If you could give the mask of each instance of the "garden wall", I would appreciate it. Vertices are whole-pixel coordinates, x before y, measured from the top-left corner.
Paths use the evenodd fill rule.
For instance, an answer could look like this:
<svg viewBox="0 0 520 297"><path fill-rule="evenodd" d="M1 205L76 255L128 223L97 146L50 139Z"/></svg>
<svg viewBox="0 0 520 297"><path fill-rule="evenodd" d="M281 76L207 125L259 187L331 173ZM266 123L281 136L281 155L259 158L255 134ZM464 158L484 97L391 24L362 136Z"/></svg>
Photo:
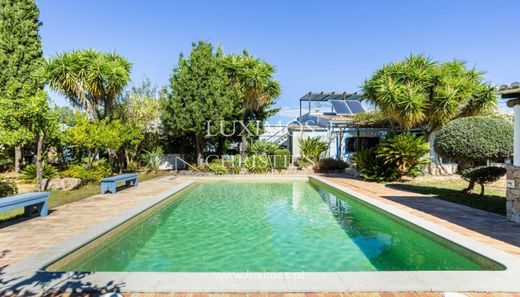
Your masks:
<svg viewBox="0 0 520 297"><path fill-rule="evenodd" d="M443 176L456 174L458 171L458 164L454 163L445 164L437 163L431 163L423 168L423 172L426 174L437 176Z"/></svg>
<svg viewBox="0 0 520 297"><path fill-rule="evenodd" d="M507 167L507 175L506 208L506 216L508 220L518 223L520 223L520 168L509 165Z"/></svg>

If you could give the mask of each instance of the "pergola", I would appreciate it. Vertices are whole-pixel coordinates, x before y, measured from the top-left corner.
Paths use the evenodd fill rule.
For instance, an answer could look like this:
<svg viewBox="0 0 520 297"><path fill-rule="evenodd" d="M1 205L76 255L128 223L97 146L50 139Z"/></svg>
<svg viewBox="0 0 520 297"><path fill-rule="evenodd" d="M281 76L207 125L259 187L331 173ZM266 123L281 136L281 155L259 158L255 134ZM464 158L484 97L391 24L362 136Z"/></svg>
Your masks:
<svg viewBox="0 0 520 297"><path fill-rule="evenodd" d="M340 93L332 92L328 93L322 92L309 92L300 98L300 116L302 116L302 102L308 102L308 106L309 114L311 111L311 102L325 102L333 100L359 100L361 96L356 93L350 93L344 92Z"/></svg>
<svg viewBox="0 0 520 297"><path fill-rule="evenodd" d="M498 93L501 95L502 99L508 99L507 104L508 107L513 108L514 114L514 142L513 165L516 167L520 167L520 83L514 83L509 86L505 85L500 87Z"/></svg>

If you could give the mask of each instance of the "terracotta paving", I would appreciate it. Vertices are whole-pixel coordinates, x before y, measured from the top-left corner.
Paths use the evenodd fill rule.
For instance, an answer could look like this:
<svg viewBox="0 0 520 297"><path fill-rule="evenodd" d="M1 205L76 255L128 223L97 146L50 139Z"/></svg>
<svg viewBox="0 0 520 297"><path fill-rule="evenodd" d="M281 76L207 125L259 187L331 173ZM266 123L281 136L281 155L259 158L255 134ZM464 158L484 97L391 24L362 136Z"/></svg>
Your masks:
<svg viewBox="0 0 520 297"><path fill-rule="evenodd" d="M220 294L188 293L122 293L121 295L125 297L438 297L449 296L442 292L352 292L348 293L289 293L285 294L277 293L265 293L243 294ZM482 297L494 296L499 297L520 297L520 293L466 293L457 296ZM67 293L63 294L54 294L42 295L48 297L88 297L101 296L98 294L76 294Z"/></svg>
<svg viewBox="0 0 520 297"><path fill-rule="evenodd" d="M355 179L332 177L326 177L330 180L336 183L350 188L360 193L388 204L417 216L436 223L451 230L510 253L516 255L520 256L520 224L513 223L506 220L504 216L483 211L465 206L419 194L390 188L382 184L367 182Z"/></svg>
<svg viewBox="0 0 520 297"><path fill-rule="evenodd" d="M6 226L0 226L0 267L11 264L21 259L31 256L53 245L88 229L93 226L129 209L154 196L170 188L179 182L172 180L167 180L163 177L157 179L141 182L137 188L127 188L115 194L96 195L82 200L60 206L52 210L47 217L34 217L22 222L15 221Z"/></svg>
<svg viewBox="0 0 520 297"><path fill-rule="evenodd" d="M26 221L14 223L7 226L0 226L0 267L10 264L39 252L51 246L137 205L141 202L154 196L166 190L178 182L161 178L140 183L139 187L126 189L114 195L97 195L72 203L58 207L47 218L32 218ZM437 223L452 230L516 255L520 256L520 224L509 223L501 216L417 194L389 188L383 185L375 183L369 183L354 179L328 177L331 181L351 188L365 195L377 199L420 217ZM383 292L369 293L363 292L357 293L284 294L194 294L142 293L122 294L129 297L146 297L150 296L163 297L169 296L180 297L243 297L310 297L389 296L444 296L443 292ZM467 296L491 296L520 297L520 293L463 293ZM63 293L59 294L47 294L42 296L99 296L99 294L78 294Z"/></svg>

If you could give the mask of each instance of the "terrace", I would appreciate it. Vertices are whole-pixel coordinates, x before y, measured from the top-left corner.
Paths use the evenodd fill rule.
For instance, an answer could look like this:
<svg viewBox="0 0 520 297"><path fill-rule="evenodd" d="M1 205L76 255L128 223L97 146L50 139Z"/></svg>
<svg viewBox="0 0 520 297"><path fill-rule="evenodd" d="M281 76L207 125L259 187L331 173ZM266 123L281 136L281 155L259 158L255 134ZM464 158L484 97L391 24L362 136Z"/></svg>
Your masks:
<svg viewBox="0 0 520 297"><path fill-rule="evenodd" d="M56 209L46 218L37 218L0 228L1 245L10 247L2 252L2 290L16 290L27 293L92 290L111 292L191 292L195 291L222 292L283 291L298 292L365 291L415 291L409 294L432 296L425 291L438 291L439 296L446 291L496 290L510 291L520 285L513 278L504 283L507 274L500 272L483 272L490 281L479 280L461 273L461 277L466 278L464 282L452 281L458 277L454 273L448 279L434 272L429 274L427 283L411 281L404 286L393 281L393 274L386 273L385 280L378 280L377 274L365 275L363 280L357 278L356 273L345 273L342 284L329 280L323 283L315 282L322 278L320 274L304 273L292 281L288 272L282 285L277 280L277 273L262 273L263 278L256 278L255 273L249 273L244 280L237 279L238 274L230 274L229 280L219 278L218 282L208 273L199 275L183 274L120 273L97 272L65 274L41 271L37 267L53 261L59 256L106 232L117 225L191 183L189 180L170 177L164 177L142 183L139 188L128 189L114 195L98 195ZM436 232L462 238L473 247L485 246L486 253L495 253L507 260L508 270L516 269L509 255L520 257L520 238L509 236L519 232L519 225L507 221L501 216L412 193L393 189L377 184L341 178L321 178L326 182L340 189L370 200L381 208L389 210L416 223L427 222L435 227ZM396 272L395 276L402 280L403 272ZM75 224L68 223L70 217L75 217ZM30 243L19 238L31 238ZM272 176L263 176L268 181Z"/></svg>
<svg viewBox="0 0 520 297"><path fill-rule="evenodd" d="M494 5L474 4L470 12L460 3L389 5L344 2L297 5L280 1L254 3L254 8L229 3L153 1L145 4L86 1L61 6L54 1L0 0L0 171L0 296L191 296L339 297L356 296L519 296L520 282L520 83L496 87L496 79L510 79L517 53L514 47L504 47L502 41L516 33L502 21L514 18L515 8L493 13ZM317 86L352 92L309 92L298 98L293 95ZM472 37L491 30L486 43ZM305 21L319 15L327 15L327 22ZM517 119L501 106L500 95ZM489 22L474 22L480 12ZM108 25L98 21L100 16L110 16ZM186 42L191 36L205 39Z"/></svg>

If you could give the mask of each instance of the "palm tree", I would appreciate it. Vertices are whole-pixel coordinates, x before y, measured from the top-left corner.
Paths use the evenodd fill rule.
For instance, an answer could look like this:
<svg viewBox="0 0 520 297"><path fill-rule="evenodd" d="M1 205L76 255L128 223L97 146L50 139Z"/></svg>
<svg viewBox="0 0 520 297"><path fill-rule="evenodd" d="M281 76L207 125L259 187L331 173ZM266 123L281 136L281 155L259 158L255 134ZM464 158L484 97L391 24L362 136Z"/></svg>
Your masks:
<svg viewBox="0 0 520 297"><path fill-rule="evenodd" d="M119 95L130 80L131 63L123 57L114 53L102 53L95 50L76 50L67 53L63 53L47 61L44 69L46 78L51 89L61 93L75 106L83 108L92 114L101 119L109 116L111 112L114 102Z"/></svg>
<svg viewBox="0 0 520 297"><path fill-rule="evenodd" d="M488 84L483 82L482 72L472 69L466 69L465 62L457 60L443 63L434 62L428 57L420 55L416 56L412 55L405 60L385 65L374 73L371 78L364 82L362 87L365 98L376 106L393 122L399 125L402 130L407 130L411 128L421 128L427 141L432 133L454 118L475 115L492 109L496 103L496 97L493 88Z"/></svg>
<svg viewBox="0 0 520 297"><path fill-rule="evenodd" d="M242 90L241 111L240 118L245 125L251 115L261 111L274 103L274 99L280 95L281 91L280 83L273 78L275 70L274 66L260 59L253 57L245 51L240 55L230 55L225 57L224 64L230 78L231 84L238 84ZM244 155L247 145L247 139L248 135L242 131L241 136L242 141L241 146L241 151Z"/></svg>

